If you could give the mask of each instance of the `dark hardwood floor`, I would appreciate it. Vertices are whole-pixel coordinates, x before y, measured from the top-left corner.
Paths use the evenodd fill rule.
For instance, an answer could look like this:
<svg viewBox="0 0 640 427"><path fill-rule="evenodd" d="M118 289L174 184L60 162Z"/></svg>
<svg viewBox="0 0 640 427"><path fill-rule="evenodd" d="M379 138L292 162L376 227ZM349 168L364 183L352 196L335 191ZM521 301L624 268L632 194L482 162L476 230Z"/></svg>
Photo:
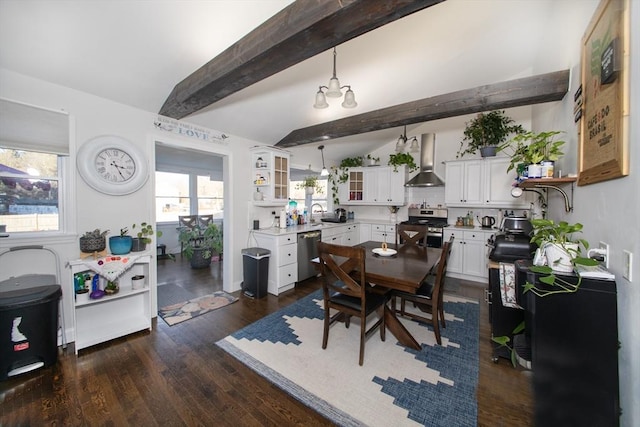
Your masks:
<svg viewBox="0 0 640 427"><path fill-rule="evenodd" d="M218 426L259 425L332 425L327 420L270 383L219 348L214 343L231 333L287 305L319 288L321 283L316 279L309 279L279 297L268 295L265 299L253 300L238 293L240 300L236 303L169 328L161 319L153 320L153 331L138 333L83 350L75 357L72 343L65 351L60 348L58 363L52 367L0 382L0 426L76 425L145 426L214 425ZM475 284L461 281L455 292L481 301L478 401L478 426L531 426L533 406L528 373L511 367L508 361L502 359L497 365L491 361L490 334L487 305L484 301L483 288ZM200 296L221 289L222 266L215 262L210 269L192 271L178 255L176 262L161 259L158 263L158 283L176 283Z"/></svg>

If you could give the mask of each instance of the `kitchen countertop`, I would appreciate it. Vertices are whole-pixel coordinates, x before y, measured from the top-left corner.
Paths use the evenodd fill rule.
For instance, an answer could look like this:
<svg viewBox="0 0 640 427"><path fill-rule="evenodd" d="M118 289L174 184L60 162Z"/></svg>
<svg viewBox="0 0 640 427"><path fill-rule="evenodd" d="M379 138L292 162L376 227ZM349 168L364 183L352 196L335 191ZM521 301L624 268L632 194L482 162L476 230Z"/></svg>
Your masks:
<svg viewBox="0 0 640 427"><path fill-rule="evenodd" d="M447 228L446 226L445 230L450 229L468 231L474 231L493 232L498 231L498 228L493 227L491 228L485 228L478 226L458 226L451 224Z"/></svg>
<svg viewBox="0 0 640 427"><path fill-rule="evenodd" d="M284 229L276 227L264 228L266 229L253 230L253 233L271 236L275 236L295 234L312 231L320 231L352 224L372 224L395 225L395 223L388 220L372 219L359 219L355 220L349 220L342 223L318 222L301 225L291 226Z"/></svg>

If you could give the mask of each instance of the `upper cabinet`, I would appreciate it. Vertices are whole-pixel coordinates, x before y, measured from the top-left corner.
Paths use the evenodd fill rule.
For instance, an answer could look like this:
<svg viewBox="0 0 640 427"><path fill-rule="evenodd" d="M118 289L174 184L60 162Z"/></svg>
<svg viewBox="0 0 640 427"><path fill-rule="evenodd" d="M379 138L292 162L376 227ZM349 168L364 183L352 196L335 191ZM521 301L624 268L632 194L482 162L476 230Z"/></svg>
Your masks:
<svg viewBox="0 0 640 427"><path fill-rule="evenodd" d="M405 204L405 190L404 186L407 176L405 166L399 166L395 172L392 167L381 167L350 168L348 173L349 177L346 183L340 184L338 196L342 205L379 205L396 206Z"/></svg>
<svg viewBox="0 0 640 427"><path fill-rule="evenodd" d="M252 181L254 193L261 193L260 195L254 194L253 197L254 203L260 205L284 204L288 200L289 194L289 164L290 155L285 151L268 147L254 147L251 149L252 169Z"/></svg>
<svg viewBox="0 0 640 427"><path fill-rule="evenodd" d="M447 206L476 207L517 208L529 208L530 202L528 195L518 198L511 197L511 192L514 175L506 172L510 161L507 157L496 157L491 159L452 161L446 163L446 169L445 202Z"/></svg>

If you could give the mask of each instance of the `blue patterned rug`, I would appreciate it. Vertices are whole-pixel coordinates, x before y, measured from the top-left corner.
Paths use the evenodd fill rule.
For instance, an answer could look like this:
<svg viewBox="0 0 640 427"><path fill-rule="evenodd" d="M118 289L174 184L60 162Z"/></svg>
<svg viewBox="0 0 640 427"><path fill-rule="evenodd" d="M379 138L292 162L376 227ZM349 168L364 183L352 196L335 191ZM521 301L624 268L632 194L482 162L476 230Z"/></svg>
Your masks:
<svg viewBox="0 0 640 427"><path fill-rule="evenodd" d="M340 323L333 325L330 331L327 349L321 349L323 322L322 293L318 291L293 304L254 323L221 340L217 344L239 360L299 400L339 425L350 426L386 426L417 425L454 427L477 425L477 407L476 392L478 377L479 306L477 302L451 295L445 295L445 316L447 328L442 328L442 346L437 345L431 327L402 318L403 323L421 344L422 350L416 351L400 346L389 332L385 342L381 341L378 333L371 336L366 342L364 366L358 366L359 340L359 323L354 318L349 330Z"/></svg>

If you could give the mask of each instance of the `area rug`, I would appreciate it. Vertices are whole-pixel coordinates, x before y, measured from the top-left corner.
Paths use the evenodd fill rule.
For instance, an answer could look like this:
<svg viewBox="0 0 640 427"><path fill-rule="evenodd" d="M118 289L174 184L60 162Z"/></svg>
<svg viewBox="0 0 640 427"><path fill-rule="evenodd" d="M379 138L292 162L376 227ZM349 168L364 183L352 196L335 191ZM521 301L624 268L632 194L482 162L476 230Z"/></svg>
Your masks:
<svg viewBox="0 0 640 427"><path fill-rule="evenodd" d="M219 291L212 294L198 297L185 302L174 304L160 308L158 313L166 323L170 326L180 323L236 302L239 299L223 291Z"/></svg>
<svg viewBox="0 0 640 427"><path fill-rule="evenodd" d="M170 284L157 285L157 303L158 307L163 307L184 302L198 297L198 295L177 284L170 283Z"/></svg>
<svg viewBox="0 0 640 427"><path fill-rule="evenodd" d="M322 294L319 290L293 304L254 323L219 341L217 345L300 401L317 411L338 425L351 426L476 426L477 422L477 408L476 393L478 374L479 302L452 295L444 295L446 328L441 328L442 346L437 345L432 329L424 324L404 319L400 320L420 343L422 348L419 352L400 345L389 332L384 343L377 332L366 341L364 366L358 366L359 342L359 323L353 318L349 329L339 323L332 326L326 351L321 348L323 324Z"/></svg>

